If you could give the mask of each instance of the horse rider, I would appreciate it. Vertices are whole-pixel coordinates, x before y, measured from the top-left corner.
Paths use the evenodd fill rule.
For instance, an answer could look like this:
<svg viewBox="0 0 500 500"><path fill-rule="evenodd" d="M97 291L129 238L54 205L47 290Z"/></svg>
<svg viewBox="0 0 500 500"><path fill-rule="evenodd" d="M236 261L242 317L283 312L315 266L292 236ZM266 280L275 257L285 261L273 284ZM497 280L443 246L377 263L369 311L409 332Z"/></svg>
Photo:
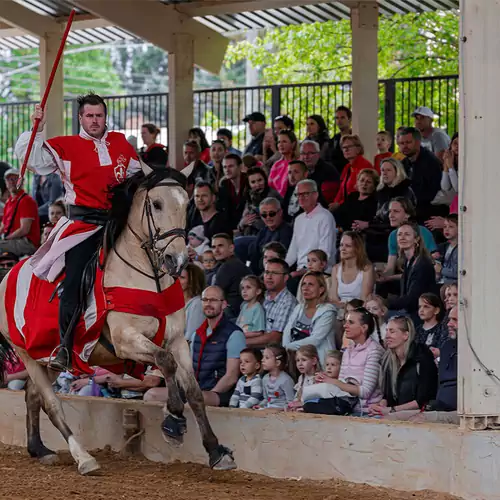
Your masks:
<svg viewBox="0 0 500 500"><path fill-rule="evenodd" d="M120 184L140 169L137 153L121 133L107 131L107 106L100 96L92 93L78 98L78 111L81 130L79 135L55 137L44 141L41 133L44 127L46 116L41 106L37 105L31 121L41 120L27 167L43 176L57 171L62 178L65 189L65 202L68 207L68 216L60 219L47 240L34 255L31 262L34 274L41 279L54 281L65 267L66 274L60 295L59 314L59 326L61 342L54 357L49 360L49 367L59 372L70 369L75 328L81 316L80 287L85 268L97 251L102 239L102 229L107 220L111 206L110 188ZM24 160L31 132L24 132L17 141L15 151L20 160Z"/></svg>

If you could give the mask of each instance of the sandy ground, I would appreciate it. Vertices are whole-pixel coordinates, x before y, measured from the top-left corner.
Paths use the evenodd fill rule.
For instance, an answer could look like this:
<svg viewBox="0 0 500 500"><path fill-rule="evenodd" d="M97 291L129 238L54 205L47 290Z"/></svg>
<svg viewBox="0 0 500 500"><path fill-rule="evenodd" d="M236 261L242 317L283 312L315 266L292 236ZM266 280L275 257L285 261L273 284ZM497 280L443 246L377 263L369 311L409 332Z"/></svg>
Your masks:
<svg viewBox="0 0 500 500"><path fill-rule="evenodd" d="M49 500L109 500L128 499L151 500L163 499L174 500L227 500L232 499L307 500L450 500L456 497L425 491L409 493L338 481L279 480L240 471L216 472L202 465L176 463L169 465L153 463L141 458L119 456L108 451L93 452L102 467L98 475L89 477L80 477L69 454L61 454L61 465L47 467L30 458L24 449L0 446L0 500L24 500L28 499Z"/></svg>

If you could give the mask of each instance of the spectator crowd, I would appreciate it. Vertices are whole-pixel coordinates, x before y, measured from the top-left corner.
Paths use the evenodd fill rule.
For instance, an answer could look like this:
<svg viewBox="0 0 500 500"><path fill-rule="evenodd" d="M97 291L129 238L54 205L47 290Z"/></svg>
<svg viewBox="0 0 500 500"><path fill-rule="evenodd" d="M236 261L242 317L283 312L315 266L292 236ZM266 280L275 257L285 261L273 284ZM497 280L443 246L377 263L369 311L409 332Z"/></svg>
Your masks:
<svg viewBox="0 0 500 500"><path fill-rule="evenodd" d="M351 132L351 109L340 105L335 112L336 134L331 136L324 118L319 115L308 116L306 137L298 139L290 116L278 116L268 128L264 114L255 111L244 118L252 138L242 153L234 147L230 129L218 129L216 140L209 144L201 127L191 129L184 145L184 164L196 163L186 185L190 199L186 216L189 261L180 278L185 298L186 338L190 345L194 371L208 405L401 419L454 421L457 403L458 151L458 134L450 139L444 130L433 127L434 113L424 105L415 109L413 126L399 127L395 138L385 130L372 139L379 149L375 158L367 158L360 138ZM57 175L35 177L31 196L16 187L19 172L3 164L4 189L0 252L11 260L33 252L64 212L61 182ZM168 393L159 371L148 372L143 380L120 377L99 369L93 377L75 378L65 372L57 381L59 391L91 395L164 400ZM145 124L141 133L145 146L138 152L144 161L156 167L167 164L167 148L156 142L159 130L152 124ZM12 373L24 373L21 367L12 366Z"/></svg>

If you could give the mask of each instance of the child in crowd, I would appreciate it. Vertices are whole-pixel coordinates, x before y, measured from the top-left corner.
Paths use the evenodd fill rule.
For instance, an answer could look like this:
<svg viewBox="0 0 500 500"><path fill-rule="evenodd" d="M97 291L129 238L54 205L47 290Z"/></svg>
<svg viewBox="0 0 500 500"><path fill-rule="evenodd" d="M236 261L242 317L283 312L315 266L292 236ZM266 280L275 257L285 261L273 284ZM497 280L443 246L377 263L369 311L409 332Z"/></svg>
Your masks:
<svg viewBox="0 0 500 500"><path fill-rule="evenodd" d="M204 227L201 225L191 228L188 234L188 251L192 260L199 260L201 255L210 248L210 243L208 239L204 235Z"/></svg>
<svg viewBox="0 0 500 500"><path fill-rule="evenodd" d="M436 266L436 270L438 277L438 283L446 284L457 283L458 281L458 214L450 214L445 217L443 233L447 241L446 243L439 245L438 249L440 256L437 260Z"/></svg>
<svg viewBox="0 0 500 500"><path fill-rule="evenodd" d="M5 368L4 379L5 387L11 390L23 390L29 375L24 364L18 356L14 354L11 360L7 360L5 363Z"/></svg>
<svg viewBox="0 0 500 500"><path fill-rule="evenodd" d="M216 273L216 260L214 255L213 250L209 249L205 250L201 256L201 261L205 274L207 286L210 286L214 277Z"/></svg>
<svg viewBox="0 0 500 500"><path fill-rule="evenodd" d="M274 259L280 259L284 260L287 253L287 249L279 242L274 241L266 244L263 248L263 265L264 267L269 260Z"/></svg>
<svg viewBox="0 0 500 500"><path fill-rule="evenodd" d="M264 350L262 364L263 369L268 372L263 378L263 402L257 408L264 408L285 409L289 402L294 399L294 384L293 380L285 370L287 365L287 351L279 344L269 344Z"/></svg>
<svg viewBox="0 0 500 500"><path fill-rule="evenodd" d="M43 226L41 243L44 243L48 238L52 230L60 219L64 216L66 216L66 208L62 200L57 200L49 206L48 216L49 218L49 222Z"/></svg>
<svg viewBox="0 0 500 500"><path fill-rule="evenodd" d="M392 137L389 131L381 131L377 133L376 139L376 143L378 152L374 159L374 166L379 175L381 171L381 163L383 159L393 156L390 150L392 143Z"/></svg>
<svg viewBox="0 0 500 500"><path fill-rule="evenodd" d="M442 314L442 304L440 298L434 294L430 293L420 295L419 301L418 316L424 323L416 327L416 336L415 340L417 344L423 344L428 346L433 353L435 358L438 358L440 354L440 348L448 336L447 325L440 321Z"/></svg>
<svg viewBox="0 0 500 500"><path fill-rule="evenodd" d="M265 311L261 303L264 297L264 286L259 278L253 275L248 275L243 278L240 283L240 290L243 301L236 324L244 331L247 338L258 336L262 334L266 327Z"/></svg>
<svg viewBox="0 0 500 500"><path fill-rule="evenodd" d="M378 295L373 294L368 296L365 305L366 309L373 315L376 317L379 323L380 333L380 337L384 342L386 334L386 318L388 310L384 303L383 298ZM373 336L374 340L379 341L378 336Z"/></svg>
<svg viewBox="0 0 500 500"><path fill-rule="evenodd" d="M229 406L235 408L252 408L260 403L263 398L263 391L262 380L259 374L262 363L262 353L259 349L253 348L244 348L240 354L240 370L242 376L238 381L234 392L230 400Z"/></svg>
<svg viewBox="0 0 500 500"><path fill-rule="evenodd" d="M307 271L323 273L327 287L327 294L331 287L331 276L324 272L328 266L328 258L326 253L323 250L317 249L309 252L307 256ZM298 289L297 294L297 298L298 302L302 303L304 302L301 289L302 279L301 280Z"/></svg>
<svg viewBox="0 0 500 500"><path fill-rule="evenodd" d="M451 283L453 284L445 285L444 294L444 299L446 311L449 312L453 307L457 306L458 302L458 285L455 283Z"/></svg>
<svg viewBox="0 0 500 500"><path fill-rule="evenodd" d="M295 352L295 361L297 370L300 374L298 381L294 388L295 392L295 399L288 404L288 410L300 410L303 405L303 392L305 388L315 383L315 375L321 368L317 348L312 345L303 345Z"/></svg>

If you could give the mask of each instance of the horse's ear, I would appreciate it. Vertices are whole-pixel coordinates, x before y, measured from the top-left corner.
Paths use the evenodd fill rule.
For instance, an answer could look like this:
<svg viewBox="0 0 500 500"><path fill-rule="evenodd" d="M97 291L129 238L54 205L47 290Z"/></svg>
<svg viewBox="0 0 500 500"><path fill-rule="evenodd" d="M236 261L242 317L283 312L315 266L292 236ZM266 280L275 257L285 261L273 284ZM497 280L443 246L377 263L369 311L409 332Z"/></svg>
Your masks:
<svg viewBox="0 0 500 500"><path fill-rule="evenodd" d="M146 164L146 163L141 160L139 160L140 162L141 168L146 177L147 176L153 172L153 169Z"/></svg>
<svg viewBox="0 0 500 500"><path fill-rule="evenodd" d="M194 169L195 165L196 162L192 162L182 170L181 171L182 174L187 178L190 176Z"/></svg>

